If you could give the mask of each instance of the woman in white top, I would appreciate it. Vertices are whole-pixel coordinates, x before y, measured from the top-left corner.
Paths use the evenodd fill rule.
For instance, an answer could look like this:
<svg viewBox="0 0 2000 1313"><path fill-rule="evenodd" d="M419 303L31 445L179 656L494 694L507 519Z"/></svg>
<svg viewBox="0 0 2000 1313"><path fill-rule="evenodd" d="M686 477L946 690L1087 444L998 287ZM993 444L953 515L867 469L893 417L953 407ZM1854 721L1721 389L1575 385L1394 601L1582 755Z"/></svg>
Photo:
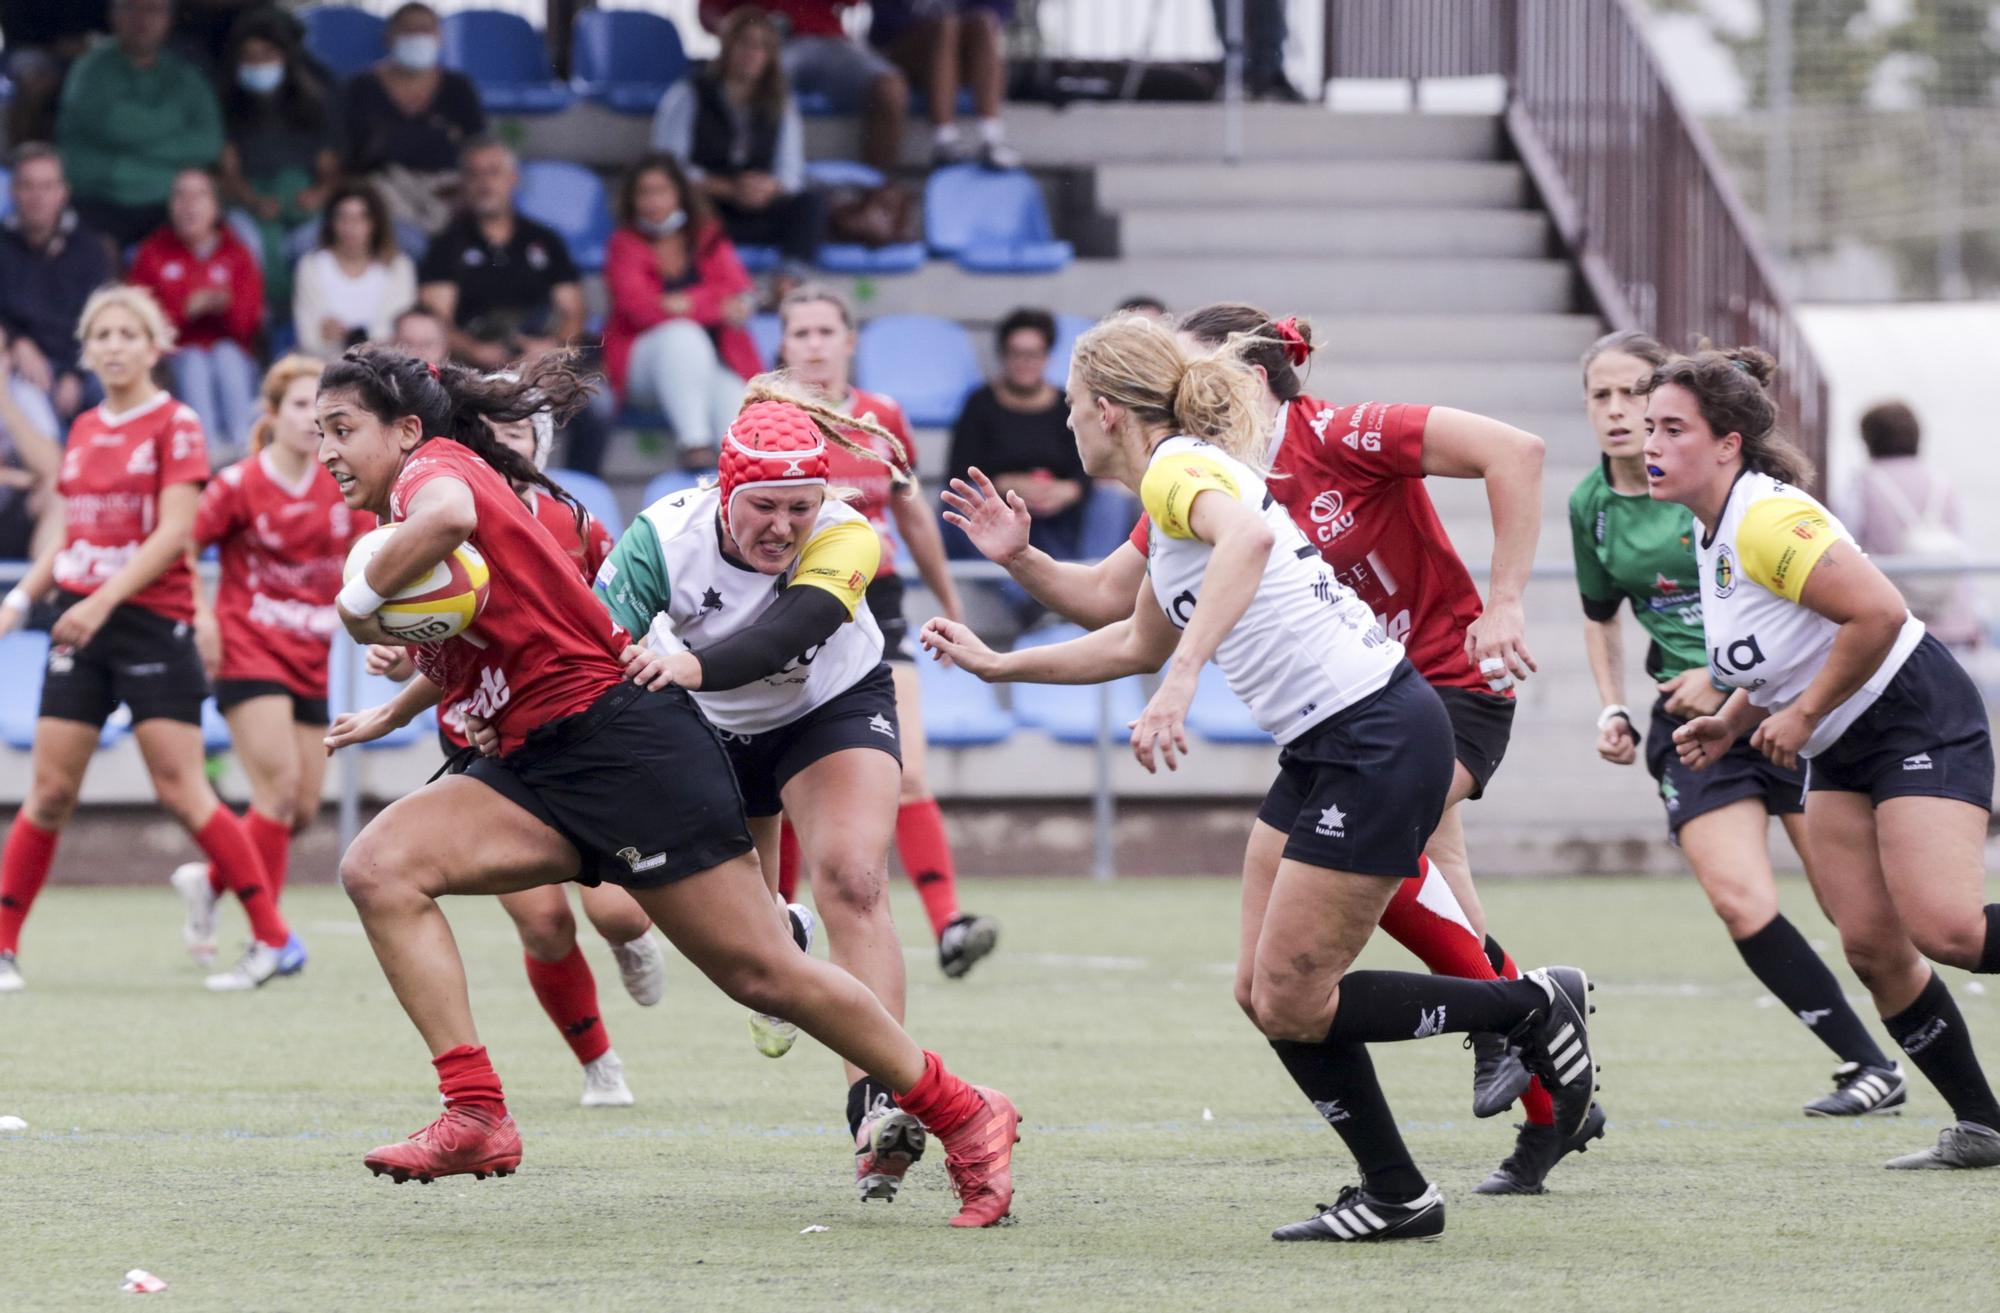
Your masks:
<svg viewBox="0 0 2000 1313"><path fill-rule="evenodd" d="M1840 931L1847 960L1873 997L1887 1029L1949 1103L1956 1119L1930 1148L1889 1161L1889 1168L2000 1167L2000 1106L1980 1069L1962 1016L1926 957L1974 971L2000 972L2000 905L1984 905L1983 853L1994 780L1994 759L1986 713L1975 686L1833 515L1797 486L1812 476L1806 459L1775 430L1777 410L1767 390L1776 363L1763 351L1741 348L1672 358L1646 381L1648 437L1643 450L1651 496L1687 506L1695 516L1704 627L1713 677L1735 689L1718 713L1689 720L1673 735L1682 761L1698 771L1721 761L1740 735L1782 767L1806 762L1806 815L1815 893Z"/></svg>
<svg viewBox="0 0 2000 1313"><path fill-rule="evenodd" d="M1280 773L1264 802L1245 861L1241 950L1249 987L1238 998L1307 1096L1352 1150L1364 1180L1310 1220L1274 1231L1274 1239L1353 1241L1432 1237L1443 1230L1443 1198L1413 1165L1368 1059L1366 1044L1453 1032L1519 1032L1527 1060L1549 1084L1562 1134L1578 1132L1591 1113L1594 1070L1586 1036L1584 973L1564 966L1531 972L1522 980L1477 981L1393 972L1348 972L1402 879L1414 876L1452 785L1454 737L1441 701L1359 599L1339 581L1251 465L1266 446L1260 379L1240 361L1241 339L1191 360L1169 327L1125 314L1084 333L1071 360L1070 421L1086 471L1138 493L1152 519L1147 575L1130 617L1071 642L996 655L960 624L933 619L922 634L928 649L988 680L1092 683L1173 665L1132 730L1133 752L1149 771L1188 752L1185 717L1202 667L1213 657L1233 690L1281 746Z"/></svg>
<svg viewBox="0 0 2000 1313"><path fill-rule="evenodd" d="M412 260L398 248L394 226L379 192L366 182L347 182L335 188L325 208L317 247L300 260L295 273L293 318L299 349L329 361L359 341L384 341L391 337L396 317L416 302L416 275Z"/></svg>

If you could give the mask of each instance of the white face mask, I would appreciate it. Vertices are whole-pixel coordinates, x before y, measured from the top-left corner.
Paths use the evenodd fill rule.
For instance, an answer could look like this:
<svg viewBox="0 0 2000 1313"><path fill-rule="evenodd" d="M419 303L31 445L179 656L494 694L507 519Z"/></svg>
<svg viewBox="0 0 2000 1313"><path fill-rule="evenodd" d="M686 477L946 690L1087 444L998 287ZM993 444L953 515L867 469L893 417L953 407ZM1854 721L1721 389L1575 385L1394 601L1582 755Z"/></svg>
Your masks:
<svg viewBox="0 0 2000 1313"><path fill-rule="evenodd" d="M439 63L442 42L438 36L426 34L398 36L391 45L391 59L400 66L411 71L425 71L433 68Z"/></svg>
<svg viewBox="0 0 2000 1313"><path fill-rule="evenodd" d="M282 85L284 78L284 65L280 63L247 63L239 66L237 72L239 86L254 94L267 95L275 91Z"/></svg>
<svg viewBox="0 0 2000 1313"><path fill-rule="evenodd" d="M642 218L635 219L635 224L641 232L650 237L663 237L680 231L687 224L687 214L685 210L678 210L664 220L656 223L650 222Z"/></svg>

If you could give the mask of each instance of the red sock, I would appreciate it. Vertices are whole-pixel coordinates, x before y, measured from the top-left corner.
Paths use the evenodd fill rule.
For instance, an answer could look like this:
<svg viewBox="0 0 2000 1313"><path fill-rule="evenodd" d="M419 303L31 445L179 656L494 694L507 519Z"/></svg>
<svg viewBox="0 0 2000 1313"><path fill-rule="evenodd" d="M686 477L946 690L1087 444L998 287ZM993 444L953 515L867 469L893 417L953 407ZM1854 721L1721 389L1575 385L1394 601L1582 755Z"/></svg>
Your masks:
<svg viewBox="0 0 2000 1313"><path fill-rule="evenodd" d="M788 820L781 820L779 856L779 878L778 891L782 899L787 903L795 902L801 872L802 855L795 831Z"/></svg>
<svg viewBox="0 0 2000 1313"><path fill-rule="evenodd" d="M439 1075L439 1088L448 1104L485 1104L499 1116L506 1112L501 1083L483 1046L459 1045L434 1058L433 1064Z"/></svg>
<svg viewBox="0 0 2000 1313"><path fill-rule="evenodd" d="M255 938L266 946L283 947L289 939L289 931L271 896L262 864L242 824L226 806L218 805L208 821L193 837L221 875L224 885L234 892L242 903Z"/></svg>
<svg viewBox="0 0 2000 1313"><path fill-rule="evenodd" d="M901 863L921 898L935 938L959 915L953 858L941 811L934 798L903 802L897 813L896 841Z"/></svg>
<svg viewBox="0 0 2000 1313"><path fill-rule="evenodd" d="M17 951L20 932L29 910L48 877L59 835L59 831L42 829L18 812L0 854L0 952L13 953Z"/></svg>
<svg viewBox="0 0 2000 1313"><path fill-rule="evenodd" d="M595 1061L612 1047L600 1015L594 975L579 947L574 947L566 957L556 962L545 962L524 953L527 976L538 1001L569 1044L580 1065Z"/></svg>
<svg viewBox="0 0 2000 1313"><path fill-rule="evenodd" d="M286 880L292 827L251 808L243 814L243 825L262 862L273 900L281 900Z"/></svg>
<svg viewBox="0 0 2000 1313"><path fill-rule="evenodd" d="M1435 974L1479 980L1496 979L1496 974L1486 955L1483 942L1473 930L1440 871L1425 858L1420 858L1420 875L1403 880L1380 920L1381 928L1420 959Z"/></svg>
<svg viewBox="0 0 2000 1313"><path fill-rule="evenodd" d="M948 1071L935 1053L924 1051L925 1069L919 1080L906 1091L896 1092L897 1104L918 1118L930 1132L942 1138L949 1136L978 1114L984 1103L973 1087Z"/></svg>

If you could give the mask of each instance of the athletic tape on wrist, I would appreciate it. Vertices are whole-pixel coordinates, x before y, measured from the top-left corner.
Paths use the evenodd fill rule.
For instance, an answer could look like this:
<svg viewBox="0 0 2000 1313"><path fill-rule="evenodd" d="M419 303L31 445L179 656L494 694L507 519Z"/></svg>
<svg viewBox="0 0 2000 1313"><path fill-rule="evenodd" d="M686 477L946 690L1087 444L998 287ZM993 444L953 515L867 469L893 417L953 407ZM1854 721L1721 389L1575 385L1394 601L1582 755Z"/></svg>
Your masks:
<svg viewBox="0 0 2000 1313"><path fill-rule="evenodd" d="M1596 726L1600 731L1607 727L1613 719L1623 719L1629 728L1636 726L1630 710L1622 704L1612 704L1603 708L1597 719Z"/></svg>
<svg viewBox="0 0 2000 1313"><path fill-rule="evenodd" d="M0 602L4 608L25 614L32 609L32 599L23 587L17 586L10 590Z"/></svg>
<svg viewBox="0 0 2000 1313"><path fill-rule="evenodd" d="M357 573L356 577L347 583L336 597L341 608L357 618L368 618L377 613L386 599L368 584L363 573Z"/></svg>

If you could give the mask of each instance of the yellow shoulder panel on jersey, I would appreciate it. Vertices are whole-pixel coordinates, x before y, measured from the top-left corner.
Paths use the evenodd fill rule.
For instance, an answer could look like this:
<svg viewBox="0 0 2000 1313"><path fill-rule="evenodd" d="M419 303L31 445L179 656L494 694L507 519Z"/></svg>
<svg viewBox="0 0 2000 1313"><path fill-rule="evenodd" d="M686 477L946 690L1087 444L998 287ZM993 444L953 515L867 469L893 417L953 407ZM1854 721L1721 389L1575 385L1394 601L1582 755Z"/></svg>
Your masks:
<svg viewBox="0 0 2000 1313"><path fill-rule="evenodd" d="M1205 452L1176 452L1156 460L1147 469L1140 489L1142 504L1156 528L1171 538L1185 540L1195 538L1191 525L1192 507L1197 496L1203 491L1216 490L1236 499L1241 495L1236 478L1220 460Z"/></svg>
<svg viewBox="0 0 2000 1313"><path fill-rule="evenodd" d="M810 538L802 551L792 586L807 585L824 589L842 601L851 620L879 564L881 548L879 535L867 520L857 517L825 526Z"/></svg>
<svg viewBox="0 0 2000 1313"><path fill-rule="evenodd" d="M1735 539L1746 577L1789 601L1798 602L1810 572L1839 536L1826 512L1817 505L1797 497L1771 496L1757 501L1744 512Z"/></svg>

